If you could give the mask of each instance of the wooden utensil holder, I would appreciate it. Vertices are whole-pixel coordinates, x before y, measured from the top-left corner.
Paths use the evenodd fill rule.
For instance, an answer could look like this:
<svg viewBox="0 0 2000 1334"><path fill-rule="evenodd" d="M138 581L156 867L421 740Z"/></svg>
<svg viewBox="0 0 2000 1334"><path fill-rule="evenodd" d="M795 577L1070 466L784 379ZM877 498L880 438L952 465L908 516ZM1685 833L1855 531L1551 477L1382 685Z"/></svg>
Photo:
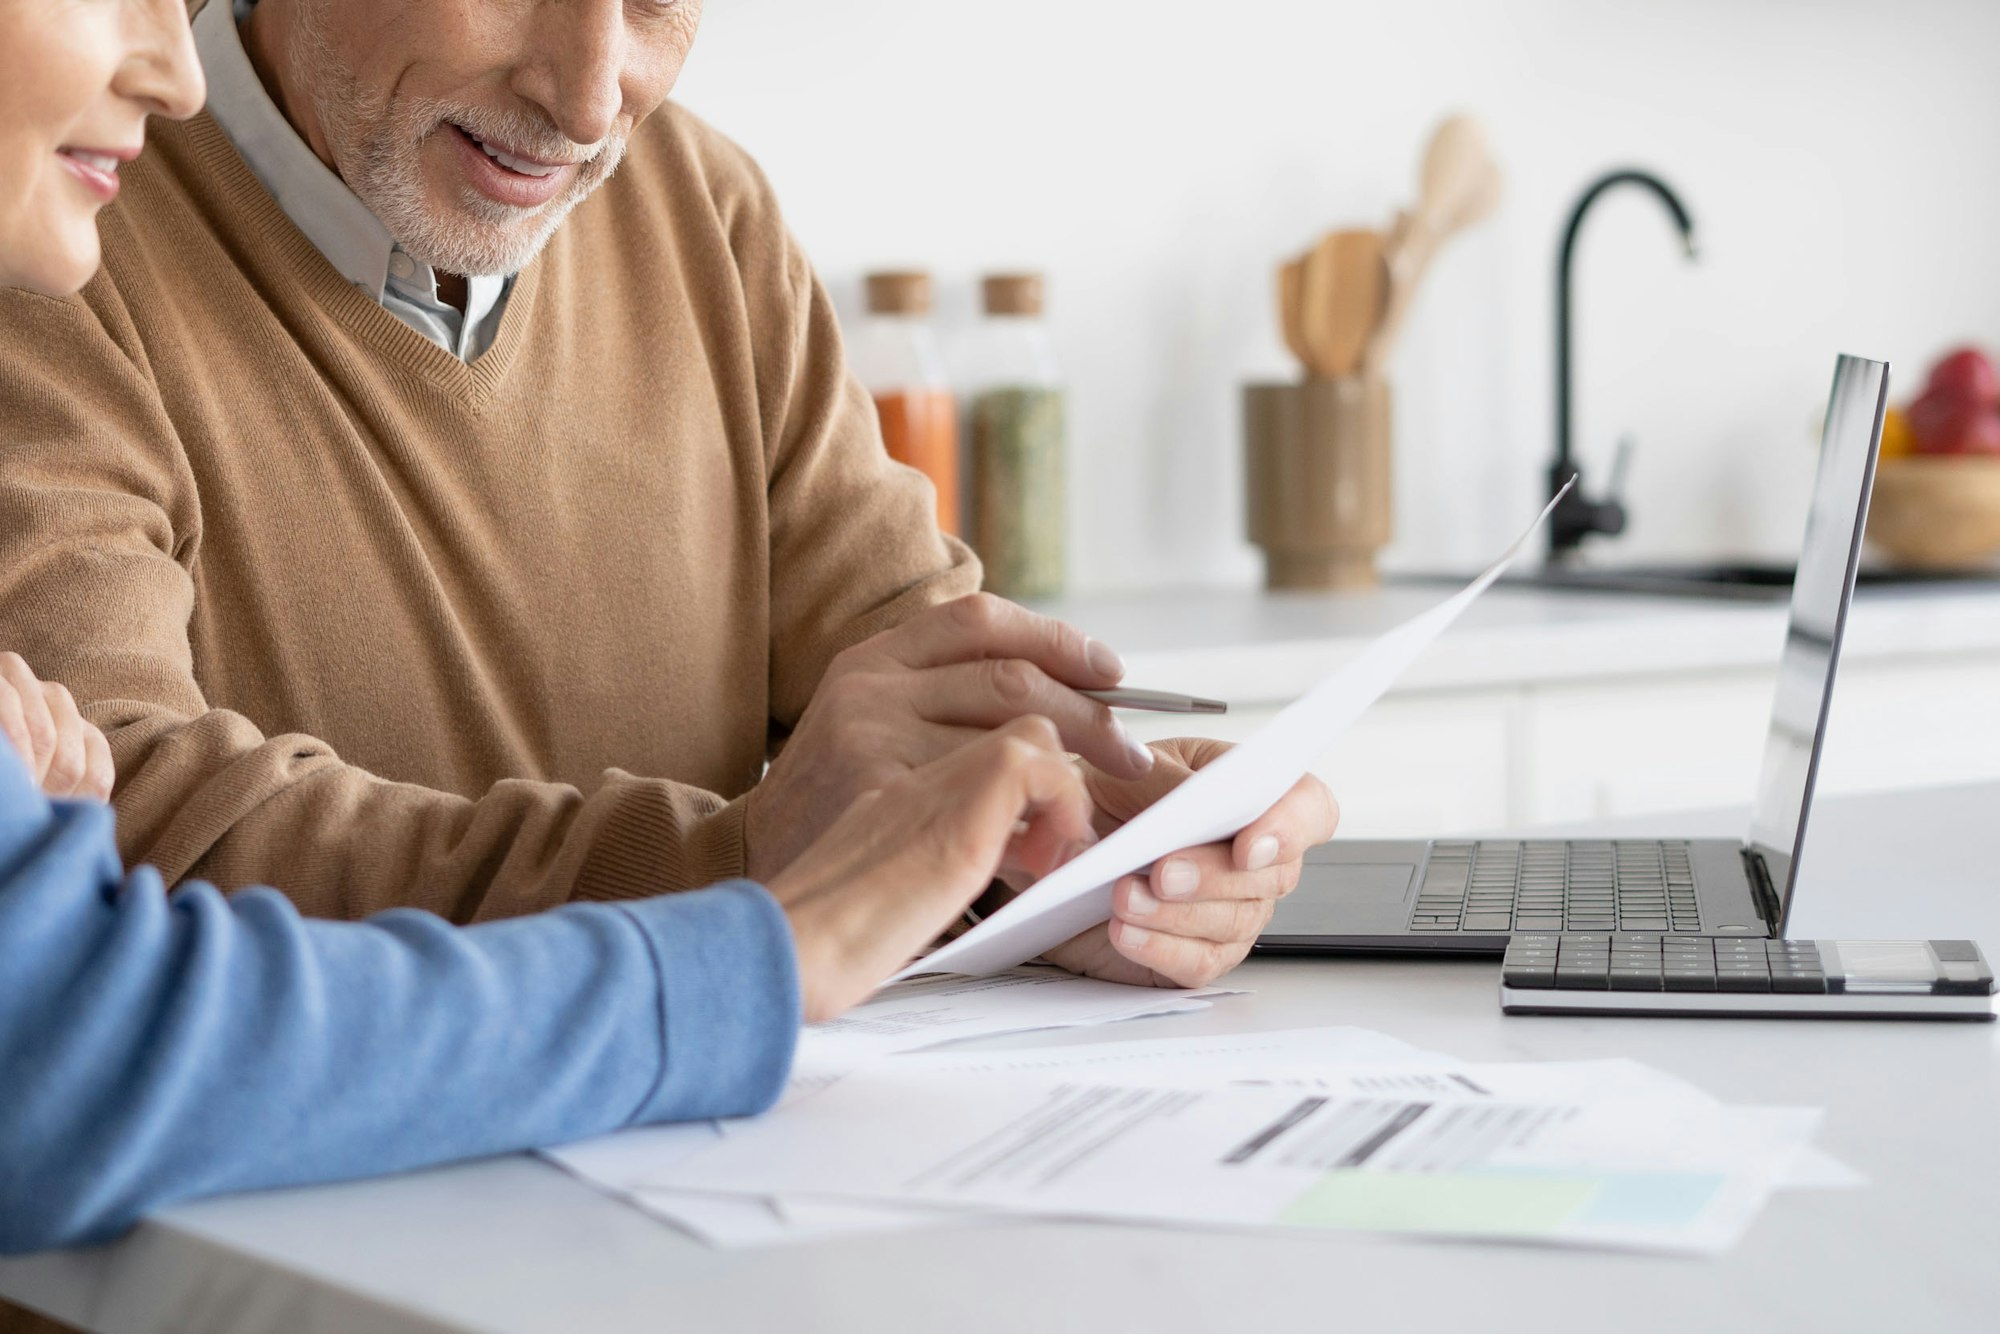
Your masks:
<svg viewBox="0 0 2000 1334"><path fill-rule="evenodd" d="M1247 522L1250 539L1266 552L1266 587L1275 590L1326 590L1370 588L1380 584L1375 555L1391 538L1391 394L1384 378L1363 374L1335 379L1311 377L1301 383L1249 384L1244 389Z"/></svg>

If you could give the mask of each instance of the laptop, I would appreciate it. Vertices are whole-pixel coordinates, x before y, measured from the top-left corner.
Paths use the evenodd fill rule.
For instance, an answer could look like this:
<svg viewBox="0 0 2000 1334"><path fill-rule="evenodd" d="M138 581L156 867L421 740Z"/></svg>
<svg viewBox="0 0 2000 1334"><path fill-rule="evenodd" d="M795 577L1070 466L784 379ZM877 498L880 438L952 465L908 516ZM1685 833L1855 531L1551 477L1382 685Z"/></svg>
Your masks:
<svg viewBox="0 0 2000 1334"><path fill-rule="evenodd" d="M1279 907L1255 949L1268 954L1398 953L1502 955L1512 934L1580 932L1713 937L1782 938L1792 901L1875 469L1888 385L1887 364L1843 355L1837 362L1750 827L1742 841L1695 839L1536 840L1532 839L1336 840L1308 854L1300 885Z"/></svg>

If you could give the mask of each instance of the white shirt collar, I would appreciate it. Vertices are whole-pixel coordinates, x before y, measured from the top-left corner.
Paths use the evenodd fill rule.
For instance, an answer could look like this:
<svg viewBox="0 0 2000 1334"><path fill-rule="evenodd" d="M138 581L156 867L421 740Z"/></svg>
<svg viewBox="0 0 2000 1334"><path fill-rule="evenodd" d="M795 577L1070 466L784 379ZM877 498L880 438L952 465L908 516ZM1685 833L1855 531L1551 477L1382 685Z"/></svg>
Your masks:
<svg viewBox="0 0 2000 1334"><path fill-rule="evenodd" d="M405 253L381 222L293 128L265 88L246 52L237 25L249 12L255 0L210 0L193 20L195 40L209 86L207 109L287 216L346 279L448 351L469 361L490 344L512 276L469 277L465 314L437 299L435 270Z"/></svg>

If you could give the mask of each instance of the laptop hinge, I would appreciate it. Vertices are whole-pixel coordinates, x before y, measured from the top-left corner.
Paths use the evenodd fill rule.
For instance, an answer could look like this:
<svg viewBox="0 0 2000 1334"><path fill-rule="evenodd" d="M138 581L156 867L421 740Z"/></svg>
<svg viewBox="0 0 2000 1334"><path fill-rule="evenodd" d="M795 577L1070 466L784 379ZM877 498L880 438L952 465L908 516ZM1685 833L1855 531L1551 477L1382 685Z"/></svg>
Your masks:
<svg viewBox="0 0 2000 1334"><path fill-rule="evenodd" d="M1746 847L1740 850L1752 890L1753 899L1760 916L1766 923L1772 938L1782 936L1781 906L1763 857L1752 848Z"/></svg>

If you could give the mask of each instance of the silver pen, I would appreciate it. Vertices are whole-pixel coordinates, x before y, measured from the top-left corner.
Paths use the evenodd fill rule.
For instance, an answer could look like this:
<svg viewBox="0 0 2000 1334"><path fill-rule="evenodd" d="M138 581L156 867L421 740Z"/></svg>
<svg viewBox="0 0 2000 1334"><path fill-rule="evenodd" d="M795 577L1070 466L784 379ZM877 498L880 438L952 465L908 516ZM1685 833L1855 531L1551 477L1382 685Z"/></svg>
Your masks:
<svg viewBox="0 0 2000 1334"><path fill-rule="evenodd" d="M1222 714L1227 712L1227 704L1222 701L1168 692L1130 688L1084 690L1079 693L1115 708L1174 713Z"/></svg>

